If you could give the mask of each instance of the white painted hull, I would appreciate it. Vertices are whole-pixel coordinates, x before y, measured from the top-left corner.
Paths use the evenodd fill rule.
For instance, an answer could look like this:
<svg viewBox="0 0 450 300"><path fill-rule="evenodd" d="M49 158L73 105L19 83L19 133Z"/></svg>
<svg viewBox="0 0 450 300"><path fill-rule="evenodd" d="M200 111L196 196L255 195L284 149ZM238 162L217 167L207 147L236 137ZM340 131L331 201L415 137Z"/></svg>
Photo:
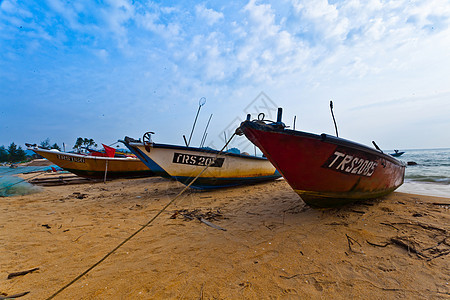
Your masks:
<svg viewBox="0 0 450 300"><path fill-rule="evenodd" d="M276 179L281 176L269 161L265 158L227 153L221 153L198 148L156 144L147 147L140 143L126 143L127 147L149 167L152 171L161 176L172 177L185 184L189 184L194 178L201 174L191 187L202 189L232 186ZM211 160L215 161L202 173L202 172Z"/></svg>

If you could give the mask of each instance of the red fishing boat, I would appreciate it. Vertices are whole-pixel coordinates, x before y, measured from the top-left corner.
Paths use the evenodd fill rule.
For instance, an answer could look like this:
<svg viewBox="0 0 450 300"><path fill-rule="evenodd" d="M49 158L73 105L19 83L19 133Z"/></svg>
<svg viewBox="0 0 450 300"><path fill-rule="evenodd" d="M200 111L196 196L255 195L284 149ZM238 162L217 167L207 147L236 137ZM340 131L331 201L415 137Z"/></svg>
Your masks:
<svg viewBox="0 0 450 300"><path fill-rule="evenodd" d="M263 152L294 190L309 205L319 207L331 207L355 201L380 197L393 191L403 183L405 170L405 164L391 156L383 153L380 149L375 149L344 139L325 134L318 135L310 133L286 129L285 125L281 121L282 110L279 108L277 122L264 120L264 114L258 116L259 120L250 121L250 116L247 116L247 121L242 122L237 131L238 134L243 134Z"/></svg>

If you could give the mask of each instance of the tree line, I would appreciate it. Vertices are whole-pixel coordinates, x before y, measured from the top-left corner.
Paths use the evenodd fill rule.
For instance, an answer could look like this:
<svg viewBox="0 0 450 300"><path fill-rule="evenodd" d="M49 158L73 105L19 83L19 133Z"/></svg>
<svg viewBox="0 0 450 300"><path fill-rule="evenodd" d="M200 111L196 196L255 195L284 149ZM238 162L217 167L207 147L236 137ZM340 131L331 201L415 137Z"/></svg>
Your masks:
<svg viewBox="0 0 450 300"><path fill-rule="evenodd" d="M26 160L26 155L25 151L20 147L22 146L17 146L13 141L7 149L4 145L0 146L0 162L20 162Z"/></svg>
<svg viewBox="0 0 450 300"><path fill-rule="evenodd" d="M21 162L35 158L42 158L38 155L34 154L31 156L27 156L25 151L19 146L12 142L8 147L0 146L0 162L5 162L14 163ZM97 147L97 145L93 139L84 138L78 137L75 144L73 147L76 151L80 151L84 148ZM54 149L61 151L61 147L57 143L51 144L50 140L51 139L47 138L39 144L40 148L49 150Z"/></svg>

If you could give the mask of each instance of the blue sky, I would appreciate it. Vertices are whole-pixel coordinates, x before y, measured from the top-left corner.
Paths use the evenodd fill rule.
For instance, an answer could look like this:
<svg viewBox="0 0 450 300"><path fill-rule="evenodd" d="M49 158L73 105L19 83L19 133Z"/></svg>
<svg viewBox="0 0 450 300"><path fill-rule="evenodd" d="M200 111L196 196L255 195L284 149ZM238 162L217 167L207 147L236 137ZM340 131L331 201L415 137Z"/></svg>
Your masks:
<svg viewBox="0 0 450 300"><path fill-rule="evenodd" d="M450 2L446 0L388 1L366 0L333 1L329 0L232 1L228 3L221 1L138 1L114 0L97 2L88 0L68 1L54 0L32 1L0 0L0 145L38 143L46 139L71 148L77 137L93 138L98 143L110 144L127 135L138 138L146 131L155 131L154 141L168 143L183 144L182 134L189 135L200 98L205 97L208 101L202 108L191 145L199 145L208 117L213 113L206 144L221 148L223 144L223 132L230 134L230 129L250 111L255 118L258 109L263 110L261 96L268 98L273 107L284 107L284 121L290 126L297 117L296 129L317 133L335 133L328 102L333 99L340 136L366 144L376 141L381 148L394 149L450 147Z"/></svg>

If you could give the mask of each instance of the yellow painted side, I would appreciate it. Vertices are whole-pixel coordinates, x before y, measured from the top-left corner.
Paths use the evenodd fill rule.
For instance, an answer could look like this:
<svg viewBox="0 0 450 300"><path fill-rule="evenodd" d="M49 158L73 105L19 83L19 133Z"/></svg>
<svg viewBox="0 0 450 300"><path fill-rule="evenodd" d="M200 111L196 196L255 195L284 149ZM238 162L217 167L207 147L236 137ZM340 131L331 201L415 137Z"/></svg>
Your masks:
<svg viewBox="0 0 450 300"><path fill-rule="evenodd" d="M106 164L108 164L107 168L108 172L148 171L148 167L138 159L134 158L105 158L86 156L54 151L45 151L35 149L34 151L48 160L62 168L67 169L85 171L104 172L106 168Z"/></svg>

